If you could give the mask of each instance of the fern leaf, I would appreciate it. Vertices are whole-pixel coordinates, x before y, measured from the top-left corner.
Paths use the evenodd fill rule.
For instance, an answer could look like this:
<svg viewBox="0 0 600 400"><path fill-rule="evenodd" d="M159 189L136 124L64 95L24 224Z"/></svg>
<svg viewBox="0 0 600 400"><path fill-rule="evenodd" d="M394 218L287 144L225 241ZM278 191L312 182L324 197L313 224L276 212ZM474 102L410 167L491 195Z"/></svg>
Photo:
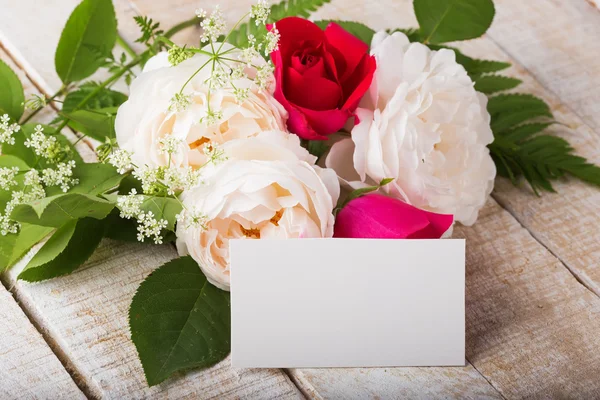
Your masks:
<svg viewBox="0 0 600 400"><path fill-rule="evenodd" d="M523 82L519 79L497 75L484 75L475 80L475 89L480 92L487 94L491 94L502 91L511 89L516 87Z"/></svg>

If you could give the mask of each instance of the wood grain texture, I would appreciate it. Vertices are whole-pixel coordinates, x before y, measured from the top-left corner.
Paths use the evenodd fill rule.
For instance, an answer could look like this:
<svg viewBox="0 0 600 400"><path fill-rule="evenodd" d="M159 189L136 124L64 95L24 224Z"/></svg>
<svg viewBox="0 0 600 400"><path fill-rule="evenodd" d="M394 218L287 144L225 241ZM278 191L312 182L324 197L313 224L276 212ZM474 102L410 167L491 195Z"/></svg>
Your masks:
<svg viewBox="0 0 600 400"><path fill-rule="evenodd" d="M518 222L491 200L474 228L457 228L457 235L467 237L467 355L470 362L507 398L600 397L597 379L600 362L597 350L600 346L599 299L577 282L560 261L547 250L545 245L593 290L598 279L598 190L570 180L557 185L560 195L546 195L541 200L499 179L495 196L544 246L540 245ZM139 273L138 282L164 258L173 257L154 248L138 246L140 250L129 250L131 245L122 244L115 250L124 253L90 264L90 268L63 279L66 283L59 285L62 295L48 305L54 281L38 285L20 284L33 309L39 309L59 338L76 332L76 337L61 346L75 352L74 364L90 371L95 392L111 397L131 389L139 398L148 395L140 386L139 365L135 366L134 354L126 345L126 325L122 315L125 299L110 305L115 288L119 299L135 287L133 273ZM499 396L473 367L463 368L393 369L291 370L295 380L307 395L318 398L416 397L438 398L449 397L476 398ZM409 0L386 0L365 4L363 0L347 1L335 0L318 11L314 18L338 18L359 20L375 28L416 26ZM600 153L593 131L579 118L528 75L525 68L517 66L510 72L527 80L528 89L550 100L559 120L575 127L575 133L563 129L557 133L566 136L585 155L596 160ZM148 14L168 26L189 17L198 4L188 0L161 2L119 0L115 2L120 15ZM58 35L52 43L48 37L24 37L15 31L8 34L23 58L31 65L46 67L43 61L51 59L38 48L54 49ZM468 54L489 58L508 59L505 53L487 38L464 45ZM230 19L240 16L251 1L220 2ZM129 42L137 38L137 32L120 17L120 29ZM95 364L82 349L86 346L100 348L96 354L104 361ZM229 373L211 377L209 386L219 386L219 378L228 382L235 378ZM14 12L31 12L26 1L7 7ZM191 42L197 39L198 31L188 30L178 39ZM123 354L124 366L108 355L115 352ZM54 308L61 308L65 302L70 304L68 313L62 316ZM168 384L159 395L179 393ZM152 264L145 269L135 265L141 258ZM113 251L114 244L108 244L97 254ZM216 395L209 387L200 397ZM5 17L0 16L0 29L5 31ZM48 70L38 75L53 74L52 62ZM100 326L93 332L85 331L90 327ZM265 394L272 394L269 388L262 388ZM73 325L68 332L62 324ZM233 397L239 392L224 392ZM82 310L93 311L88 317ZM103 289L95 292L95 284ZM188 382L189 374L181 380Z"/></svg>
<svg viewBox="0 0 600 400"><path fill-rule="evenodd" d="M172 246L150 246L105 241L85 266L72 275L37 284L16 281L17 276L34 254L39 245L1 278L12 287L21 304L40 327L49 341L89 396L97 398L199 398L297 399L303 396L285 374L279 370L233 370L228 359L210 368L181 375L153 388L148 388L135 348L130 339L128 324L128 309L135 291L143 279L161 265L178 256ZM0 48L0 57L19 75L27 95L39 92L22 69ZM77 148L86 161L95 161L95 155L89 146L81 141ZM41 122L49 122L56 116L49 107L35 117ZM0 340L1 345L11 349L22 339L17 331L11 341ZM73 141L77 138L68 130L62 132ZM61 382L57 377L56 386L60 388ZM3 390L0 383L0 399ZM12 370L7 377L13 378ZM20 384L25 385L28 381L24 380ZM58 396L41 396L52 398Z"/></svg>
<svg viewBox="0 0 600 400"><path fill-rule="evenodd" d="M537 78L542 85L557 96L562 102L600 135L600 91L597 90L600 84L600 10L588 0L495 0L497 12L493 25L488 34L502 49Z"/></svg>
<svg viewBox="0 0 600 400"><path fill-rule="evenodd" d="M31 323L8 291L0 283L0 399L86 399L40 334Z"/></svg>

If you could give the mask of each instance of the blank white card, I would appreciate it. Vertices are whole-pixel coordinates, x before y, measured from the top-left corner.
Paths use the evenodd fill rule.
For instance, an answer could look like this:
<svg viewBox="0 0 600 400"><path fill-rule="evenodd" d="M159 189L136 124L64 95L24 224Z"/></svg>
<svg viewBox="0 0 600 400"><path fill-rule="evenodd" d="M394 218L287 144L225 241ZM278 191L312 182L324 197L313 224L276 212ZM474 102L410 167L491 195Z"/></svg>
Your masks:
<svg viewBox="0 0 600 400"><path fill-rule="evenodd" d="M230 242L231 268L232 366L254 368L438 366L465 365L465 244L464 240L298 239L294 240L236 240Z"/></svg>

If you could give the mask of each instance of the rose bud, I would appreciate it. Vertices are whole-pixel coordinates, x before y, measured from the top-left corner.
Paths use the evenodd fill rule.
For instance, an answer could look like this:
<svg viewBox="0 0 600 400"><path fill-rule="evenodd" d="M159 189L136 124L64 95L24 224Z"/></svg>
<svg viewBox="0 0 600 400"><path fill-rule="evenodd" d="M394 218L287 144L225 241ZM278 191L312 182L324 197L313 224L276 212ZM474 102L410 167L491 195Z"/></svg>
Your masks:
<svg viewBox="0 0 600 400"><path fill-rule="evenodd" d="M296 17L287 17L274 24L280 35L278 50L270 54L275 67L276 88L274 96L289 113L288 129L302 138L312 140L326 140L328 135L339 131L354 113L361 99L370 86L376 67L375 59L368 54L369 46L334 23L330 23L324 31L311 21ZM273 24L267 28L273 29Z"/></svg>
<svg viewBox="0 0 600 400"><path fill-rule="evenodd" d="M344 206L337 216L334 227L334 237L343 238L403 239L439 239L453 224L453 215L438 214L419 209L402 201L376 193L372 193L353 199Z"/></svg>

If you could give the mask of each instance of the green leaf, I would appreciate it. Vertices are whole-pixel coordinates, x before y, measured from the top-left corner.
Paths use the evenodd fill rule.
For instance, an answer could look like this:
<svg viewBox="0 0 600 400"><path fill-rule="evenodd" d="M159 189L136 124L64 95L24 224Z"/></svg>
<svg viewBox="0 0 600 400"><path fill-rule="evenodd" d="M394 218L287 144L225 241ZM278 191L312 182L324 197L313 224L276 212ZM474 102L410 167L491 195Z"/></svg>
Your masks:
<svg viewBox="0 0 600 400"><path fill-rule="evenodd" d="M165 219L168 223L167 228L169 230L174 231L176 222L177 222L176 217L182 210L182 205L177 199L168 197L145 196L145 200L140 207L144 212L152 212L157 220Z"/></svg>
<svg viewBox="0 0 600 400"><path fill-rule="evenodd" d="M489 146L493 157L498 167L498 171L501 176L509 177L514 183L518 184L518 179L521 175L526 179L536 194L540 194L538 190L555 191L550 181L558 179L567 174L571 175L587 182L600 186L600 167L593 165L583 158L573 154L574 150L567 141L559 137L547 135L532 136L532 131L540 129L541 125L529 125L527 135L518 143L514 142L510 145L500 145L494 142Z"/></svg>
<svg viewBox="0 0 600 400"><path fill-rule="evenodd" d="M92 195L99 195L118 187L125 176L118 173L116 169L113 166L101 163L82 163L75 168L74 173L74 177L78 179L79 183L72 188L68 193L82 193Z"/></svg>
<svg viewBox="0 0 600 400"><path fill-rule="evenodd" d="M108 108L95 110L78 110L68 113L61 113L61 115L69 120L68 125L75 130L83 133L99 141L104 142L106 138L115 138L116 136L114 128L117 108L113 107Z"/></svg>
<svg viewBox="0 0 600 400"><path fill-rule="evenodd" d="M44 238L54 230L54 228L21 223L21 228L17 234L11 234L4 236L0 236L0 272L12 266L32 248L36 244Z"/></svg>
<svg viewBox="0 0 600 400"><path fill-rule="evenodd" d="M99 245L104 233L104 222L91 218L86 218L78 220L71 220L57 230L36 254L17 278L30 282L36 282L68 274L72 272L85 263Z"/></svg>
<svg viewBox="0 0 600 400"><path fill-rule="evenodd" d="M372 39L375 33L375 31L362 23L350 21L330 20L321 20L313 22L317 25L322 29L325 30L327 26L331 23L335 23L342 27L345 30L362 41L369 46L371 45Z"/></svg>
<svg viewBox="0 0 600 400"><path fill-rule="evenodd" d="M317 140L310 140L307 145L307 149L309 152L311 154L319 159L328 151L330 147L327 143L327 141Z"/></svg>
<svg viewBox="0 0 600 400"><path fill-rule="evenodd" d="M475 59L465 55L461 51L454 47L449 46L428 44L429 48L437 51L441 49L449 49L454 51L456 56L456 62L463 66L470 77L475 80L483 74L497 72L509 68L512 64L498 61Z"/></svg>
<svg viewBox="0 0 600 400"><path fill-rule="evenodd" d="M504 132L502 135L506 140L513 142L518 143L536 134L541 132L553 124L549 123L532 123L530 124L525 124Z"/></svg>
<svg viewBox="0 0 600 400"><path fill-rule="evenodd" d="M516 87L522 83L522 81L518 79L514 78L497 75L485 75L478 78L475 82L475 89L480 92L487 94L491 94L502 91L512 89Z"/></svg>
<svg viewBox="0 0 600 400"><path fill-rule="evenodd" d="M491 116L491 125L492 129L495 134L501 133L511 128L527 121L533 118L545 117L552 118L552 114L548 105L542 100L534 96L525 94L509 94L505 95L501 95L490 98L488 104L488 110Z"/></svg>
<svg viewBox="0 0 600 400"><path fill-rule="evenodd" d="M11 215L11 219L22 222L50 227L60 227L68 221L88 217L99 219L104 219L111 211L115 207L112 203L95 196L79 193L68 193L64 194L52 196L31 202L17 205Z"/></svg>
<svg viewBox="0 0 600 400"><path fill-rule="evenodd" d="M330 2L331 0L285 0L272 6L271 5L268 23L274 23L286 17L293 16L308 18L311 12L315 11L323 5ZM240 24L238 28L232 31L227 38L228 42L239 48L243 48L248 46L248 35L253 34L259 43L267 33L266 29L262 26L257 26L253 20Z"/></svg>
<svg viewBox="0 0 600 400"><path fill-rule="evenodd" d="M86 103L83 109L96 110L117 107L124 103L127 99L126 95L120 92L105 88L103 88L92 98ZM62 107L62 113L71 113L81 101L98 88L98 83L94 82L87 82L79 87L79 89L68 94L65 98Z"/></svg>
<svg viewBox="0 0 600 400"><path fill-rule="evenodd" d="M224 359L230 351L230 293L218 289L209 283L194 260L188 256L171 261L162 266L151 274L140 286L132 301L129 313L129 321L132 340L136 347L149 385L153 386L162 382L175 372L193 368L210 366Z"/></svg>
<svg viewBox="0 0 600 400"><path fill-rule="evenodd" d="M110 55L117 39L117 23L114 8L111 0L83 0L75 9L69 18L62 32L55 55L55 67L58 74L64 84L82 80L93 74L103 63L105 58Z"/></svg>
<svg viewBox="0 0 600 400"><path fill-rule="evenodd" d="M51 166L46 160L37 156L31 148L27 148L24 143L33 133L37 123L30 123L22 126L20 131L14 136L15 140L15 145L2 144L2 153L13 155L20 158L30 166L39 169ZM75 160L78 164L83 162L81 157L74 147L65 136L56 132L55 128L46 125L42 125L44 128L44 133L55 136L60 145L69 149L68 159Z"/></svg>
<svg viewBox="0 0 600 400"><path fill-rule="evenodd" d="M21 117L24 111L24 100L25 102L23 87L18 77L7 64L0 60L0 116L6 113L9 117L15 121L18 121Z"/></svg>
<svg viewBox="0 0 600 400"><path fill-rule="evenodd" d="M478 37L484 34L491 24L495 13L494 5L492 0L413 0L414 10L420 26L421 37L424 43L441 43L471 39Z"/></svg>

